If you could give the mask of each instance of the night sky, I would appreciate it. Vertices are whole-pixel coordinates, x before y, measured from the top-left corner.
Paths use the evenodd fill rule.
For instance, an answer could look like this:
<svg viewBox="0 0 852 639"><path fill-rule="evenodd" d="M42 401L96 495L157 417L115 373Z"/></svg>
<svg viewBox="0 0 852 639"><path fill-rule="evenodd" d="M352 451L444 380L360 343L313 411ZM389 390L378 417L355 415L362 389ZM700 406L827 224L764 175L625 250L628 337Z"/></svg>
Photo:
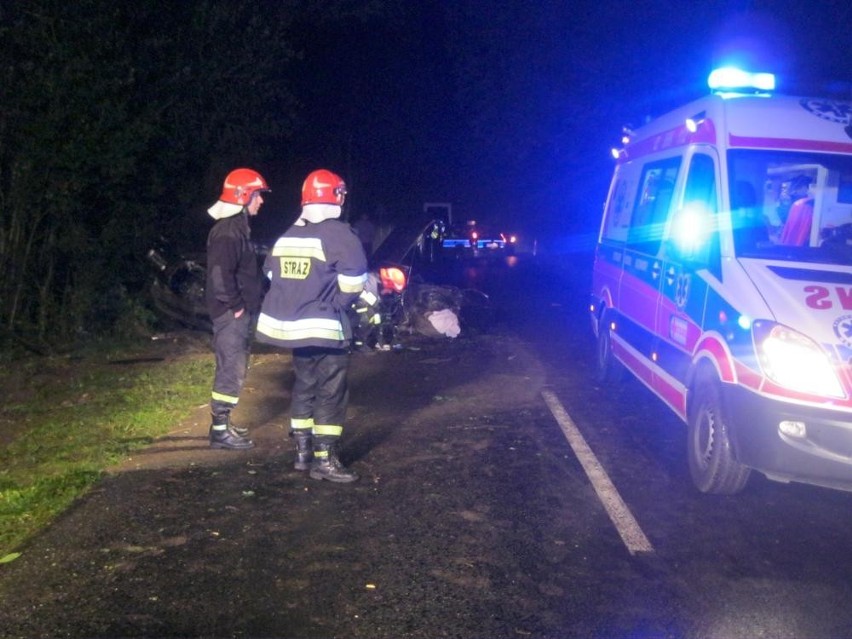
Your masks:
<svg viewBox="0 0 852 639"><path fill-rule="evenodd" d="M304 73L295 80L308 123L281 153L270 173L282 186L269 208L295 209L299 180L319 164L340 172L350 185L350 216L363 211L397 220L418 217L424 201L451 201L457 218L489 220L530 233L576 233L596 228L612 165L608 150L617 143L622 124L633 125L706 93L706 76L714 65L737 61L777 73L780 92L852 95L852 2L696 0L638 1L624 0L530 1L426 1L400 3L400 8L375 18L329 27L302 26L298 45L305 50Z"/></svg>

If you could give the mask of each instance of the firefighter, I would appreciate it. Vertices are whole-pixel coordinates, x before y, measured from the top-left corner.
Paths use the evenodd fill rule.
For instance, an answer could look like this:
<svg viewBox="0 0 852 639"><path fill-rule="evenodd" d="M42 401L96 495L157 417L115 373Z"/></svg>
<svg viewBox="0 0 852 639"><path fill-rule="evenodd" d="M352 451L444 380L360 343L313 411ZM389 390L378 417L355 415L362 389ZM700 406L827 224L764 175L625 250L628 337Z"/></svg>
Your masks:
<svg viewBox="0 0 852 639"><path fill-rule="evenodd" d="M236 450L253 448L254 444L248 437L247 429L238 427L231 422L231 413L237 404L245 379L250 355L251 327L260 307L264 283L255 251L250 241L249 218L256 215L264 201L263 194L270 191L265 179L253 169L237 168L227 175L219 200L208 209L208 214L216 220L207 237L207 263L206 300L213 327L213 344L216 366L210 405L211 411L210 444L211 448Z"/></svg>
<svg viewBox="0 0 852 639"><path fill-rule="evenodd" d="M363 290L367 279L367 260L359 238L348 224L339 219L346 194L346 186L340 176L321 168L309 174L302 185L301 216L277 241L266 259L264 271L271 281L258 319L257 336L259 341L292 349L295 379L292 390L290 417L290 433L296 444L296 470L308 470L311 478L343 483L355 482L359 475L341 464L337 454L337 444L343 430L348 398L347 375L349 365L352 331L347 311Z"/></svg>

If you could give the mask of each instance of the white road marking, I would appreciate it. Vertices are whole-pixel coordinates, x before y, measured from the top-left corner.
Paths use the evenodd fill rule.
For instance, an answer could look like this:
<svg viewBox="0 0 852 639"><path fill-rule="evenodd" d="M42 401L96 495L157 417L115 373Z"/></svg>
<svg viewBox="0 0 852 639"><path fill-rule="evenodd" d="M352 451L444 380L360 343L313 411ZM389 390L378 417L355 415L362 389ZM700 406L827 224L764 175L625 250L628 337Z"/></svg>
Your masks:
<svg viewBox="0 0 852 639"><path fill-rule="evenodd" d="M555 395L551 391L543 390L542 395L547 405L560 427L591 482L593 487L631 555L638 553L653 553L654 549L623 500L612 482L575 424Z"/></svg>

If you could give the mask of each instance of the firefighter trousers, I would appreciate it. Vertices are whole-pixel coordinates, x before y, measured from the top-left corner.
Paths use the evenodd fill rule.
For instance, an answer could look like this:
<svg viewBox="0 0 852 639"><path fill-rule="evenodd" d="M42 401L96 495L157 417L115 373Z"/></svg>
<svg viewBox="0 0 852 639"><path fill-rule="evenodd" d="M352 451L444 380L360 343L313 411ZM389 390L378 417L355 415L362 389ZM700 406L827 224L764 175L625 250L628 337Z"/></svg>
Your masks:
<svg viewBox="0 0 852 639"><path fill-rule="evenodd" d="M250 356L252 319L246 311L239 318L235 318L233 312L228 311L213 320L213 345L216 366L210 405L213 424L229 424L230 411L236 406L245 381Z"/></svg>
<svg viewBox="0 0 852 639"><path fill-rule="evenodd" d="M291 424L294 431L310 426L314 436L336 438L341 435L349 396L347 382L350 355L348 350L311 347L293 349L293 363L295 380L292 391L291 410Z"/></svg>

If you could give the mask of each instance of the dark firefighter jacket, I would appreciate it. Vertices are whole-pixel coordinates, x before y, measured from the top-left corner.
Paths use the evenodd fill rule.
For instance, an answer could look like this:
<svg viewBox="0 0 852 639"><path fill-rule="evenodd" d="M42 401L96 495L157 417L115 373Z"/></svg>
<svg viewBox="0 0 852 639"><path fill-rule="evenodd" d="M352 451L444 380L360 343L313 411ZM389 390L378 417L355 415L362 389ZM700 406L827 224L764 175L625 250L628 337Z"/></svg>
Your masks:
<svg viewBox="0 0 852 639"><path fill-rule="evenodd" d="M360 241L349 225L336 219L327 219L320 222L292 226L275 244L265 261L264 272L270 279L270 288L264 299L257 327L257 339L262 342L290 348L313 346L344 349L348 347L352 333L347 311L363 290L367 277L367 261Z"/></svg>
<svg viewBox="0 0 852 639"><path fill-rule="evenodd" d="M243 212L216 221L209 233L207 243L207 259L206 300L211 319L215 319L228 311L236 312L244 308L250 313L256 314L259 310L263 293L263 280L255 251L250 241L250 232L247 213Z"/></svg>

